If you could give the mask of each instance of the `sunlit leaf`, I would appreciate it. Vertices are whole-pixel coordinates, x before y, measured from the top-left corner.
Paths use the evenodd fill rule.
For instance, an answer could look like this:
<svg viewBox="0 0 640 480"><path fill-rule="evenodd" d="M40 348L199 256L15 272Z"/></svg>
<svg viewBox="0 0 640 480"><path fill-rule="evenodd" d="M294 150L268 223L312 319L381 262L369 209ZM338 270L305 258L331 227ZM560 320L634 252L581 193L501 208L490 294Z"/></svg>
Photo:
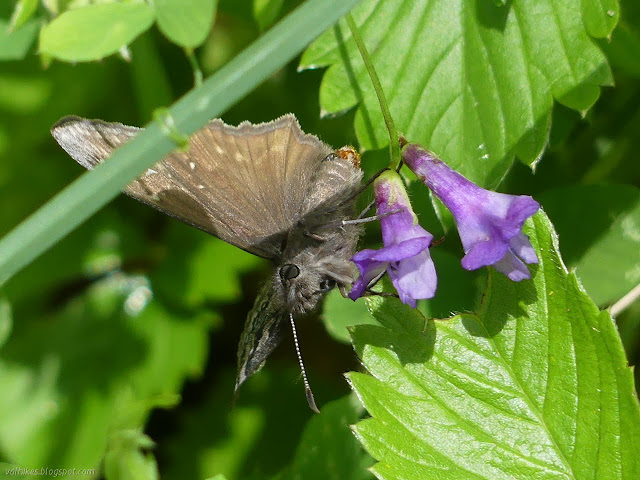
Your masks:
<svg viewBox="0 0 640 480"><path fill-rule="evenodd" d="M91 61L100 59L117 52L122 47L127 45L140 34L150 27L154 19L154 10L144 2L124 2L121 3L94 4L64 12L41 30L39 47L40 53L46 54L63 61Z"/></svg>
<svg viewBox="0 0 640 480"><path fill-rule="evenodd" d="M104 460L104 471L106 480L154 480L158 479L158 468L154 457L148 450L154 447L154 443L149 437L138 430L121 430L111 435L108 448Z"/></svg>
<svg viewBox="0 0 640 480"><path fill-rule="evenodd" d="M38 0L17 0L11 19L10 24L10 29L13 30L20 28L22 26L32 17L36 10L39 2Z"/></svg>
<svg viewBox="0 0 640 480"><path fill-rule="evenodd" d="M253 14L256 21L261 30L265 30L275 21L281 10L285 0L253 0Z"/></svg>
<svg viewBox="0 0 640 480"><path fill-rule="evenodd" d="M20 29L13 31L9 31L9 24L6 20L0 19L0 60L18 60L24 58L29 50L36 36L38 30L39 24L36 20L27 21Z"/></svg>
<svg viewBox="0 0 640 480"><path fill-rule="evenodd" d="M519 0L501 5L489 0L462 1L432 0L406 0L393 2L365 0L354 9L353 15L371 54L398 128L409 140L425 145L465 175L485 186L494 186L500 181L516 156L525 163L532 164L538 159L547 141L553 98L579 111L588 110L598 97L601 85L611 85L612 79L606 59L586 30L580 0ZM299 68L330 67L325 74L320 90L320 103L325 114L339 113L360 104L354 125L363 148L378 148L389 143L377 98L345 22L314 41L303 55ZM607 10L610 0L594 1L589 4ZM606 22L609 32L614 24Z"/></svg>
<svg viewBox="0 0 640 480"><path fill-rule="evenodd" d="M171 41L183 47L194 48L202 44L210 32L215 16L217 0L155 0L155 4L158 27Z"/></svg>

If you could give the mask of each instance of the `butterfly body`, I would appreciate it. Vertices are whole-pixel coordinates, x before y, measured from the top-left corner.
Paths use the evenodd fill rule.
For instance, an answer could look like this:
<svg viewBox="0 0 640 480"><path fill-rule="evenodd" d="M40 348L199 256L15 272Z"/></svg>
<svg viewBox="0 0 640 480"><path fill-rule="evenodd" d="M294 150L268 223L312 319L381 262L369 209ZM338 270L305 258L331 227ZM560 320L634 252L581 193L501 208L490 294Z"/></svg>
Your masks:
<svg viewBox="0 0 640 480"><path fill-rule="evenodd" d="M360 187L362 176L356 152L347 147L335 151L316 137L303 132L294 116L289 114L270 122L256 125L244 122L235 128L215 119L193 135L187 152L174 151L128 185L125 193L163 212L251 253L270 260L276 269L262 289L247 319L238 350L238 375L236 388L262 365L279 340L283 322L314 310L328 290L337 285L343 290L354 281L357 272L349 260L354 252L361 231L357 225L342 225L341 220L353 218L355 197ZM134 137L141 129L120 124L65 116L52 129L52 135L69 155L89 170L109 156L114 149Z"/></svg>

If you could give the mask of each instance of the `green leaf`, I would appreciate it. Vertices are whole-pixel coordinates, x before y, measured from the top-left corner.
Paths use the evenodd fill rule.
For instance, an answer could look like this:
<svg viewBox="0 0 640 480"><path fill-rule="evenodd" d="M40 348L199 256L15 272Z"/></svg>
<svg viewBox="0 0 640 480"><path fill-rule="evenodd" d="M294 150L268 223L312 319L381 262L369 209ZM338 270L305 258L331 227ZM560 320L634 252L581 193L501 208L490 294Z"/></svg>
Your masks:
<svg viewBox="0 0 640 480"><path fill-rule="evenodd" d="M10 25L10 30L15 30L19 28L23 25L32 17L36 10L38 6L38 0L18 0L16 4L11 18Z"/></svg>
<svg viewBox="0 0 640 480"><path fill-rule="evenodd" d="M635 187L627 185L598 185L584 186L578 185L556 189L543 193L537 197L544 207L549 217L555 225L560 239L560 247L568 267L576 269L576 273L587 291L596 304L604 305L620 298L640 282L640 190Z"/></svg>
<svg viewBox="0 0 640 480"><path fill-rule="evenodd" d="M253 15L259 27L262 31L267 29L276 19L280 12L284 3L284 0L253 0Z"/></svg>
<svg viewBox="0 0 640 480"><path fill-rule="evenodd" d="M113 198L133 179L176 147L162 132L161 126L153 122L133 140L115 151L110 159L88 172L0 240L0 285ZM185 134L192 134L211 119L215 118L280 68L301 51L307 43L344 15L358 0L308 0L295 10L205 81L200 88L192 90L181 98L170 110L176 129Z"/></svg>
<svg viewBox="0 0 640 480"><path fill-rule="evenodd" d="M299 479L350 480L371 479L375 477L367 470L373 463L373 459L366 454L356 440L350 428L362 415L362 408L358 405L353 396L347 396L327 404L322 407L320 415L314 415L309 421L303 433L291 466L278 476L278 480Z"/></svg>
<svg viewBox="0 0 640 480"><path fill-rule="evenodd" d="M12 329L12 322L11 309L10 305L8 301L4 299L0 299L0 348L5 344L8 339Z"/></svg>
<svg viewBox="0 0 640 480"><path fill-rule="evenodd" d="M622 0L621 5L622 13L617 27L611 36L610 40L602 40L600 44L612 64L616 67L636 77L640 77L640 55L637 54L640 50L640 4L633 0Z"/></svg>
<svg viewBox="0 0 640 480"><path fill-rule="evenodd" d="M433 299L418 301L418 309L425 315L431 318L445 318L456 312L473 311L484 285L486 275L481 271L470 272L463 269L460 260L463 254L460 252L456 254L451 253L436 246L431 248L431 255L436 267L438 278L437 292ZM446 239L449 243L459 242L455 232Z"/></svg>
<svg viewBox="0 0 640 480"><path fill-rule="evenodd" d="M35 20L28 21L19 29L14 31L10 31L8 22L4 19L0 19L0 60L19 60L25 57L35 38L39 27L39 22Z"/></svg>
<svg viewBox="0 0 640 480"><path fill-rule="evenodd" d="M157 480L159 476L157 465L155 459L151 453L142 451L142 449L148 450L154 446L154 442L146 435L138 430L122 430L113 434L110 440L104 460L104 469L106 480Z"/></svg>
<svg viewBox="0 0 640 480"><path fill-rule="evenodd" d="M221 473L231 479L262 480L276 474L291 461L306 421L314 415L307 405L302 384L294 380L299 377L299 368L292 362L288 369L277 368L277 363L271 361L268 366L244 385L235 404L231 407L236 374L234 365L224 368L216 378L216 382L205 394L203 399L194 408L182 411L178 421L182 429L165 443L158 446L158 456L165 459L167 466L162 475L163 480L179 480L206 477ZM314 390L318 400L324 397L322 390L318 391L318 379L314 377ZM235 349L235 341L231 350Z"/></svg>
<svg viewBox="0 0 640 480"><path fill-rule="evenodd" d="M41 30L39 47L40 53L49 55L60 60L72 62L98 60L114 53L131 42L140 34L150 27L154 19L154 10L143 2L126 2L120 3L94 4L64 12Z"/></svg>
<svg viewBox="0 0 640 480"><path fill-rule="evenodd" d="M352 337L358 353L371 375L351 373L349 379L372 418L357 423L355 432L367 450L380 462L372 467L378 478L501 479L526 478L546 479L640 478L640 410L633 382L617 331L608 313L599 311L582 289L575 275L566 271L558 252L557 238L547 218L540 212L525 227L541 263L529 266L534 278L516 284L494 270L490 270L487 290L477 313L457 316L445 321L429 321L398 301L370 298L370 308L383 327L357 326Z"/></svg>
<svg viewBox="0 0 640 480"><path fill-rule="evenodd" d="M207 37L214 22L217 0L155 0L156 18L159 29L173 42L183 47L194 48L202 44Z"/></svg>
<svg viewBox="0 0 640 480"><path fill-rule="evenodd" d="M609 37L617 24L620 14L618 0L581 0L582 9L582 13L586 29L591 36L598 38L602 38Z"/></svg>
<svg viewBox="0 0 640 480"><path fill-rule="evenodd" d="M27 114L32 114L46 106L47 102L51 96L51 83L45 79L32 76L33 75L15 75L3 73L2 78L0 78L0 108L4 110L8 113Z"/></svg>
<svg viewBox="0 0 640 480"><path fill-rule="evenodd" d="M93 279L119 270L125 262L149 256L149 245L140 228L125 222L123 218L115 212L106 210L97 215L56 245L44 255L13 278L5 287L6 294L16 309L26 306L30 309L44 306L63 291L79 281Z"/></svg>
<svg viewBox="0 0 640 480"><path fill-rule="evenodd" d="M57 314L21 320L20 329L16 329L2 351L0 368L0 443L9 461L21 465L45 465L53 467L97 468L106 449L116 448L112 435L122 430L140 429L153 408L175 405L178 393L186 379L201 375L207 355L210 314L190 316L171 313L153 297L153 293L144 278L114 274L91 286L82 297L76 298ZM118 455L120 461L139 463L144 460L131 450L127 460Z"/></svg>
<svg viewBox="0 0 640 480"><path fill-rule="evenodd" d="M337 340L346 343L350 343L350 336L348 331L348 327L361 324L378 324L376 320L371 316L364 302L360 301L353 302L349 299L345 299L336 289L328 294L324 302L322 318L329 334Z"/></svg>
<svg viewBox="0 0 640 480"><path fill-rule="evenodd" d="M152 280L158 291L166 298L174 302L193 308L199 307L212 302L236 302L242 295L240 275L266 263L261 259L231 245L188 226L176 221L172 223L166 240L168 244L181 246L179 250L169 252L167 258L153 274Z"/></svg>
<svg viewBox="0 0 640 480"><path fill-rule="evenodd" d="M599 85L612 85L611 74L604 56L585 29L580 0L515 1L499 5L489 0L407 0L392 2L365 0L358 5L353 14L370 53L386 94L391 113L399 129L411 141L425 145L466 176L484 186L495 186L502 178L516 156L526 164L535 164L547 142L553 98L575 109L586 111L599 97ZM304 52L300 69L329 66L320 87L320 103L324 114L338 114L359 104L355 124L360 143L366 150L387 145L388 137L376 96L346 24L342 22L331 31L326 32Z"/></svg>

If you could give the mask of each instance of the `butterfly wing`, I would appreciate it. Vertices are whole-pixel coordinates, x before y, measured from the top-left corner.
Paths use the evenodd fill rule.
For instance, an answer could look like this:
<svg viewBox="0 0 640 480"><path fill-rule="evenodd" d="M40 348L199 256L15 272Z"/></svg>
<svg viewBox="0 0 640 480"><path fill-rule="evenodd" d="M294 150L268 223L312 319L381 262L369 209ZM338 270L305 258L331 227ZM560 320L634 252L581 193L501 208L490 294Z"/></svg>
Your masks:
<svg viewBox="0 0 640 480"><path fill-rule="evenodd" d="M274 297L272 284L268 283L263 286L257 297L251 310L248 315L238 344L237 361L236 393L245 380L260 369L264 364L267 358L280 342L283 331L282 327L287 317L282 304Z"/></svg>
<svg viewBox="0 0 640 480"><path fill-rule="evenodd" d="M276 260L281 253L283 241L288 231L293 228L308 207L305 198L315 171L332 149L314 136L305 134L291 113L270 122L256 125L244 122L237 127L230 126L219 120L214 120L191 136L189 152L174 152L167 156L126 187L125 193L168 214L256 255ZM133 138L141 129L120 124L66 116L52 128L52 135L68 154L89 170L105 159L119 146Z"/></svg>

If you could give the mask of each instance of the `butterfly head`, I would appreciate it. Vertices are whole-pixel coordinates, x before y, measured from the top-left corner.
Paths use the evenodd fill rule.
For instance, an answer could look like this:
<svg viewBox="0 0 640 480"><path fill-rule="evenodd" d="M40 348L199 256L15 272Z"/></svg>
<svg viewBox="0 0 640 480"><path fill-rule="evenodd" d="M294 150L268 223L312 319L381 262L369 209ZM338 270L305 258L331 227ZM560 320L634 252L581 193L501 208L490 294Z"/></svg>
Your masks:
<svg viewBox="0 0 640 480"><path fill-rule="evenodd" d="M296 316L305 314L316 309L325 294L337 286L350 284L353 280L352 266L343 260L332 257L324 258L314 258L310 255L299 255L298 257L280 266L277 270L276 290L283 300L286 310Z"/></svg>

